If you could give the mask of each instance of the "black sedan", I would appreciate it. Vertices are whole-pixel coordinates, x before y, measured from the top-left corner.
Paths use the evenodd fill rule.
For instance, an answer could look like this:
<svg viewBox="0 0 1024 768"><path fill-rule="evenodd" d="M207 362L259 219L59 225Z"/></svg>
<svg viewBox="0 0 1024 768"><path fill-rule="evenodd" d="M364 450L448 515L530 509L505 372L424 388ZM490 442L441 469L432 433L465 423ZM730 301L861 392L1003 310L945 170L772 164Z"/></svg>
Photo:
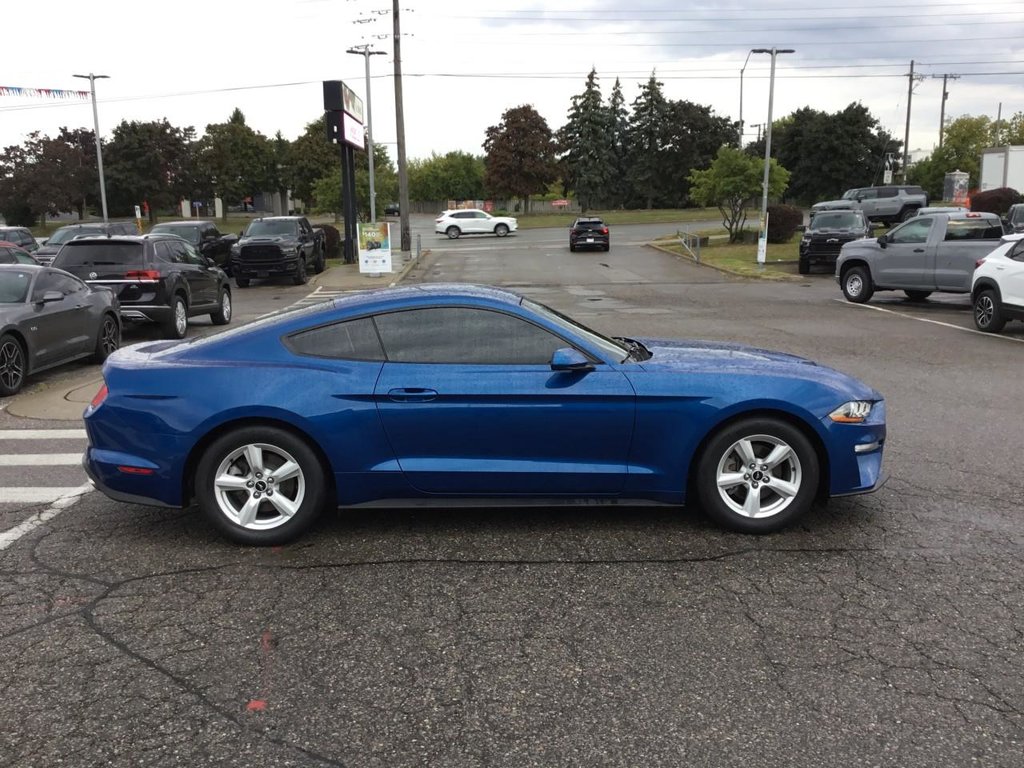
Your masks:
<svg viewBox="0 0 1024 768"><path fill-rule="evenodd" d="M116 297L106 288L93 288L72 275L58 269L20 265L0 265L0 396L10 396L20 391L27 377L42 370L90 356L97 362L102 362L120 346L121 328Z"/></svg>

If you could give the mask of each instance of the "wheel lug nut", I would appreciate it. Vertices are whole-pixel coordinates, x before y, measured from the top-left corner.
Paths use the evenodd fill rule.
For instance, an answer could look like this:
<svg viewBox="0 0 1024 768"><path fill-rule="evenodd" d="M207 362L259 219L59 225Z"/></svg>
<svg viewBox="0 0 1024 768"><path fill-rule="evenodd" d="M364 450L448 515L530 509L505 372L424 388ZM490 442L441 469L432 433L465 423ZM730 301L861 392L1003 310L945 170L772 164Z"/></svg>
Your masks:
<svg viewBox="0 0 1024 768"><path fill-rule="evenodd" d="M749 473L745 473L743 477L744 480L748 480L750 479L750 475Z"/></svg>
<svg viewBox="0 0 1024 768"><path fill-rule="evenodd" d="M266 493L267 496L273 496L274 493L273 490L268 490Z"/></svg>
<svg viewBox="0 0 1024 768"><path fill-rule="evenodd" d="M755 469L756 467L755 463L751 463L749 466L750 469Z"/></svg>
<svg viewBox="0 0 1024 768"><path fill-rule="evenodd" d="M253 481L249 481L246 483L246 487L250 488L254 487L254 483Z"/></svg>
<svg viewBox="0 0 1024 768"><path fill-rule="evenodd" d="M273 484L275 481L273 477L268 477L266 481L269 484Z"/></svg>
<svg viewBox="0 0 1024 768"><path fill-rule="evenodd" d="M766 464L762 464L764 465L761 465L761 470L767 470L768 468Z"/></svg>
<svg viewBox="0 0 1024 768"><path fill-rule="evenodd" d="M753 482L752 484L752 488L756 489L758 488L758 484L757 482Z"/></svg>
<svg viewBox="0 0 1024 768"><path fill-rule="evenodd" d="M262 477L262 473L258 472L254 475L257 479L261 479Z"/></svg>
<svg viewBox="0 0 1024 768"><path fill-rule="evenodd" d="M261 494L261 493L257 491L253 495L254 498L260 498Z"/></svg>

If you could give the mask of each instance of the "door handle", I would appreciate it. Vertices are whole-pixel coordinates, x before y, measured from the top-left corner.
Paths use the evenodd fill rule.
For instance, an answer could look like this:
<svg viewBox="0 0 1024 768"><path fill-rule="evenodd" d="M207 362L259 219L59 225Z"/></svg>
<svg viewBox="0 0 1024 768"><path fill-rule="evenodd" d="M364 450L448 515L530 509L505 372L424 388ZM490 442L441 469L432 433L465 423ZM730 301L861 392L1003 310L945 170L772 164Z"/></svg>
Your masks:
<svg viewBox="0 0 1024 768"><path fill-rule="evenodd" d="M426 402L434 400L438 394L436 390L424 388L394 388L388 391L388 398L396 402Z"/></svg>
<svg viewBox="0 0 1024 768"><path fill-rule="evenodd" d="M914 253L921 253L925 252L925 249L919 248L913 250Z"/></svg>

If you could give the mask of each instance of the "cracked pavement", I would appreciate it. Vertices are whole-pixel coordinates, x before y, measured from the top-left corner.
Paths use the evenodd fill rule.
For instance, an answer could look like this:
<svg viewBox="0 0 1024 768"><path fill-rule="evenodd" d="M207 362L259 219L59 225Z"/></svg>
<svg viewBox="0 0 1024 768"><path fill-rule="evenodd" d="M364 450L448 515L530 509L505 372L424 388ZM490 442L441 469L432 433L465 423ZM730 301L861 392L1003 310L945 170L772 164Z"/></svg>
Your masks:
<svg viewBox="0 0 1024 768"><path fill-rule="evenodd" d="M747 537L714 529L695 509L607 506L514 510L487 509L348 511L324 518L312 534L288 548L245 549L222 542L195 510L167 511L116 503L93 493L0 555L0 766L682 766L1019 766L1024 752L1024 588L1020 455L1023 347L833 304L834 284L764 286L724 280L700 285L601 285L620 306L590 320L604 331L625 316L632 332L732 338L807 355L860 375L887 395L890 422L889 483L875 495L835 500L781 535ZM708 314L753 295L759 300L708 331ZM578 315L574 292L543 288L545 301ZM623 316L621 306L683 306L665 315Z"/></svg>

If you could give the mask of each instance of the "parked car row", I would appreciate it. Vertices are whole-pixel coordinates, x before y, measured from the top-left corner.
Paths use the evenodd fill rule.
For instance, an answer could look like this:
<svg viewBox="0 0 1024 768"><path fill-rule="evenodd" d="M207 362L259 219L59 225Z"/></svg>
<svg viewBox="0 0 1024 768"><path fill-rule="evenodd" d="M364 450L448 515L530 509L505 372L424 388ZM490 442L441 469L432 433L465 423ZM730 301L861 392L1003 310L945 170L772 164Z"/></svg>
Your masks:
<svg viewBox="0 0 1024 768"><path fill-rule="evenodd" d="M915 215L877 239L861 238L843 244L836 260L835 275L847 300L856 303L868 302L877 291L902 290L910 301L922 301L935 292L971 294L975 325L980 331L999 332L1010 319L1024 319L1024 233L1006 235L1003 221L996 214L964 211Z"/></svg>

